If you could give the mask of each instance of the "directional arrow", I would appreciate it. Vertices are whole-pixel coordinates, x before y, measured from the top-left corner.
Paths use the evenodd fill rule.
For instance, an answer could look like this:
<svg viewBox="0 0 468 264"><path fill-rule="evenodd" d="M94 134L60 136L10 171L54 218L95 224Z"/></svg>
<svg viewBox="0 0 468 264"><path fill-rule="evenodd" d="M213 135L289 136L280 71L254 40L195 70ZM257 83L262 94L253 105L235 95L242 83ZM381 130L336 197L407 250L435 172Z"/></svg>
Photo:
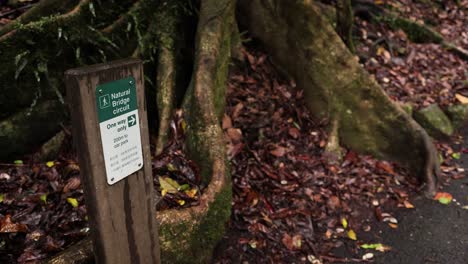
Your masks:
<svg viewBox="0 0 468 264"><path fill-rule="evenodd" d="M128 117L128 119L129 127L134 125L136 124L136 120L135 115L132 115Z"/></svg>

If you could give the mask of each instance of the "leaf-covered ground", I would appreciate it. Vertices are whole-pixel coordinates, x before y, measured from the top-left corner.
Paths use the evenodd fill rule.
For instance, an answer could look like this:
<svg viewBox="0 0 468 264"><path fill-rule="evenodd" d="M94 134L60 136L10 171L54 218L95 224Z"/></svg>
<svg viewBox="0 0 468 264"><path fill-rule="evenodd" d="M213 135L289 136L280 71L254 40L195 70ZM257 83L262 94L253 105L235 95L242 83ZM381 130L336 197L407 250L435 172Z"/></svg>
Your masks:
<svg viewBox="0 0 468 264"><path fill-rule="evenodd" d="M35 162L34 156L15 161L15 164L0 164L0 263L38 263L42 260L53 255L88 235L89 231L87 214L81 182L80 170L76 158L71 149L70 137L64 145L58 160L44 163ZM189 207L198 204L199 197L203 190L200 181L199 169L192 161L186 158L183 148L184 132L184 123L181 110L177 112L171 124L171 137L167 145L161 154L153 158L153 167L154 187L160 199L157 205L158 210Z"/></svg>
<svg viewBox="0 0 468 264"><path fill-rule="evenodd" d="M233 192L233 213L229 231L217 252L216 263L225 263L313 263L318 259L325 262L346 261L333 255L333 251L345 250L357 260L361 260L359 246L367 242L360 239L362 233L371 232L372 223L376 221L386 222L389 229L398 228L398 220L392 216L392 211L399 207L411 209L413 207L409 197L415 194L415 185L403 170L396 168L390 163L359 155L343 148L345 154L342 162L333 162L324 150L327 143L326 121L313 120L305 106L302 91L296 89L294 82L280 78L270 62L269 57L259 51L252 50L244 52L248 66L234 70L230 78L228 94L228 105L223 121L228 148L228 155L232 162ZM450 166L450 147L441 145L446 150L446 177L459 175L455 166ZM389 250L383 243L380 250Z"/></svg>
<svg viewBox="0 0 468 264"><path fill-rule="evenodd" d="M468 0L443 0L439 1L427 0L393 0L391 1L387 1L391 7L406 18L424 24L431 26L447 40L465 49L468 49Z"/></svg>
<svg viewBox="0 0 468 264"><path fill-rule="evenodd" d="M421 44L411 43L405 33L401 30L393 31L385 26L377 26L358 19L361 42L363 44L357 47L359 54L366 57L365 67L370 73L375 75L377 80L392 99L404 103L409 103L417 109L436 103L443 107L457 102L456 94L468 96L467 69L467 62L436 44Z"/></svg>
<svg viewBox="0 0 468 264"><path fill-rule="evenodd" d="M268 55L256 49L249 48L245 53L245 66L234 68L229 79L228 102L222 125L225 132L228 156L232 164L233 194L233 210L228 232L216 252L214 263L305 263L362 262L363 257L373 260L369 253L392 250L385 238L369 239L376 232L374 223L379 222L389 232L400 229L400 220L394 210L412 210L417 185L402 170L387 162L377 160L343 149L343 160L338 162L324 152L328 139L327 120L313 120L304 104L302 92L295 88L295 84L275 71ZM89 232L79 171L76 160L69 149L65 149L58 161L39 163L26 159L20 164L0 164L0 263L36 263L86 236ZM357 18L356 29L358 52L366 69L373 74L393 100L403 103L410 103L416 110L435 102L443 107L458 102L457 95L468 96L466 62L435 44L412 44L403 31L391 29L383 24L374 24ZM164 194L157 209L191 206L196 203L203 188L200 184L197 166L185 157L182 146L184 126L182 113L178 112L172 124L173 137L163 153L154 159L153 166L156 190ZM454 1L432 1L397 0L393 1L379 1L408 18L421 21L432 26L448 40L466 49L468 45L466 9L468 1L463 1L457 6ZM446 143L438 142L445 182L463 177L464 170L453 162L467 151L460 148L455 151ZM0 27L26 10L4 5L6 1L0 0ZM447 202L448 198L444 196L438 201ZM25 6L35 1L26 1Z"/></svg>

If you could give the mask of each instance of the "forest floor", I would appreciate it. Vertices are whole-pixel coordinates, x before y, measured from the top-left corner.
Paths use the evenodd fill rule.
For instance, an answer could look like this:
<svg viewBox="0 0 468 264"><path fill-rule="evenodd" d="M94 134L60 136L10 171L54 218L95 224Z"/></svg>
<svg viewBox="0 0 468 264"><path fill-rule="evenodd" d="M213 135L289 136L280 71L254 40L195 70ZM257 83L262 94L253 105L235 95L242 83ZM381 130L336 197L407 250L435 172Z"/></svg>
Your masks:
<svg viewBox="0 0 468 264"><path fill-rule="evenodd" d="M466 144L461 144L468 134L466 130L448 140L435 142L441 154L443 187L440 194L456 198L449 205L419 197L411 179L407 178L405 173L389 163L358 155L344 148L344 161L336 163L324 152L328 135L323 122L311 119L304 105L301 91L296 91L294 82L280 77L270 64L268 55L256 50L248 49L245 54L248 67L233 70L228 91L228 105L223 124L226 133L229 154L233 165L234 203L230 229L215 254L214 263L359 263L364 262L387 263L465 263L468 250L468 230L465 224L468 214L468 196L465 173L467 168ZM402 30L394 30L382 23L374 23L356 18L356 33L357 53L366 69L373 75L392 99L402 104L410 104L415 111L435 103L442 107L460 103L459 99L468 96L467 62L436 44L413 43ZM431 2L401 0L384 2L408 19L428 22L448 40L466 49L468 43L466 10L468 2L463 1L460 6L446 2L444 7L436 6Z"/></svg>
<svg viewBox="0 0 468 264"><path fill-rule="evenodd" d="M245 61L231 70L228 91L228 101L222 124L226 137L228 156L232 166L233 196L233 211L226 235L216 250L213 263L358 263L363 262L386 263L447 263L462 264L468 257L468 228L465 223L468 218L468 187L465 172L468 166L468 129L444 142L435 142L439 150L443 173L441 199L432 201L421 197L417 190L417 182L402 169L389 162L375 160L342 147L343 159L337 159L325 152L328 140L327 120L314 120L305 106L302 91L296 89L294 81L287 79L276 71L269 56L251 44L244 52ZM27 158L14 164L0 164L0 263L36 263L88 235L86 210L76 160L69 148L65 147L60 159L45 163L39 163ZM467 77L467 63L438 45L411 43L404 32L356 18L356 33L357 52L365 68L369 70L394 101L411 104L415 110L436 103L443 107L458 102L457 95L468 96ZM163 191L157 174L172 174L171 179L161 179L187 187L187 193L167 193L159 208L185 207L197 202L198 178L196 166L183 155L180 132L184 120L179 112L174 119L174 136L165 152L153 161L156 191ZM398 0L385 2L409 18L423 20L429 17L436 30L461 47L468 47L466 1L462 1L462 8L450 3L440 9L425 1ZM0 20L0 24L14 18L19 11ZM14 10L10 7L0 10L0 14Z"/></svg>

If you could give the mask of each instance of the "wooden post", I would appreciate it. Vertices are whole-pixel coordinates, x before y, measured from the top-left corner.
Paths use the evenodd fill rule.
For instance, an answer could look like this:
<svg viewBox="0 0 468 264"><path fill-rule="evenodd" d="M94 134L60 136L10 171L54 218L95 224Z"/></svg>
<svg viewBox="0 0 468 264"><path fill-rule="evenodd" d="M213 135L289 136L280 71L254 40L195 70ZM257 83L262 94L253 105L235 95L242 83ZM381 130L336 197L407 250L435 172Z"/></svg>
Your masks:
<svg viewBox="0 0 468 264"><path fill-rule="evenodd" d="M155 214L155 205L153 193L153 182L144 87L144 76L141 60L128 59L109 63L69 70L65 74L67 93L70 108L74 141L78 154L85 197L94 246L96 264L147 264L160 263L158 232Z"/></svg>

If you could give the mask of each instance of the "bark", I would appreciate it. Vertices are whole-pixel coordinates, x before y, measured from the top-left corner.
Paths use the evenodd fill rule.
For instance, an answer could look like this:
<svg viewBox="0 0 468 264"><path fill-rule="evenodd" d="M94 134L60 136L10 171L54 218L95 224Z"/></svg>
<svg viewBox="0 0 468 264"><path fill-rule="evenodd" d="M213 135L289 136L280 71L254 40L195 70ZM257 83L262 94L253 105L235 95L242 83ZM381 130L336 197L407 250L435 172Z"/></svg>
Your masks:
<svg viewBox="0 0 468 264"><path fill-rule="evenodd" d="M353 30L354 15L351 3L351 0L338 0L336 4L336 13L337 23L336 30L338 34L349 49L353 53L355 53L355 49L353 41L352 28Z"/></svg>
<svg viewBox="0 0 468 264"><path fill-rule="evenodd" d="M409 168L414 176L418 177L425 185L425 192L429 197L436 191L439 166L436 158L437 152L428 135L417 123L398 106L390 100L373 78L363 69L344 45L327 21L319 13L312 1L296 1L292 3L281 1L244 0L239 3L239 13L243 14L243 22L253 36L259 39L283 70L296 80L298 87L304 89L307 102L312 113L319 117L326 117L339 122L339 138L342 143L359 152L373 155L377 157L393 160Z"/></svg>

